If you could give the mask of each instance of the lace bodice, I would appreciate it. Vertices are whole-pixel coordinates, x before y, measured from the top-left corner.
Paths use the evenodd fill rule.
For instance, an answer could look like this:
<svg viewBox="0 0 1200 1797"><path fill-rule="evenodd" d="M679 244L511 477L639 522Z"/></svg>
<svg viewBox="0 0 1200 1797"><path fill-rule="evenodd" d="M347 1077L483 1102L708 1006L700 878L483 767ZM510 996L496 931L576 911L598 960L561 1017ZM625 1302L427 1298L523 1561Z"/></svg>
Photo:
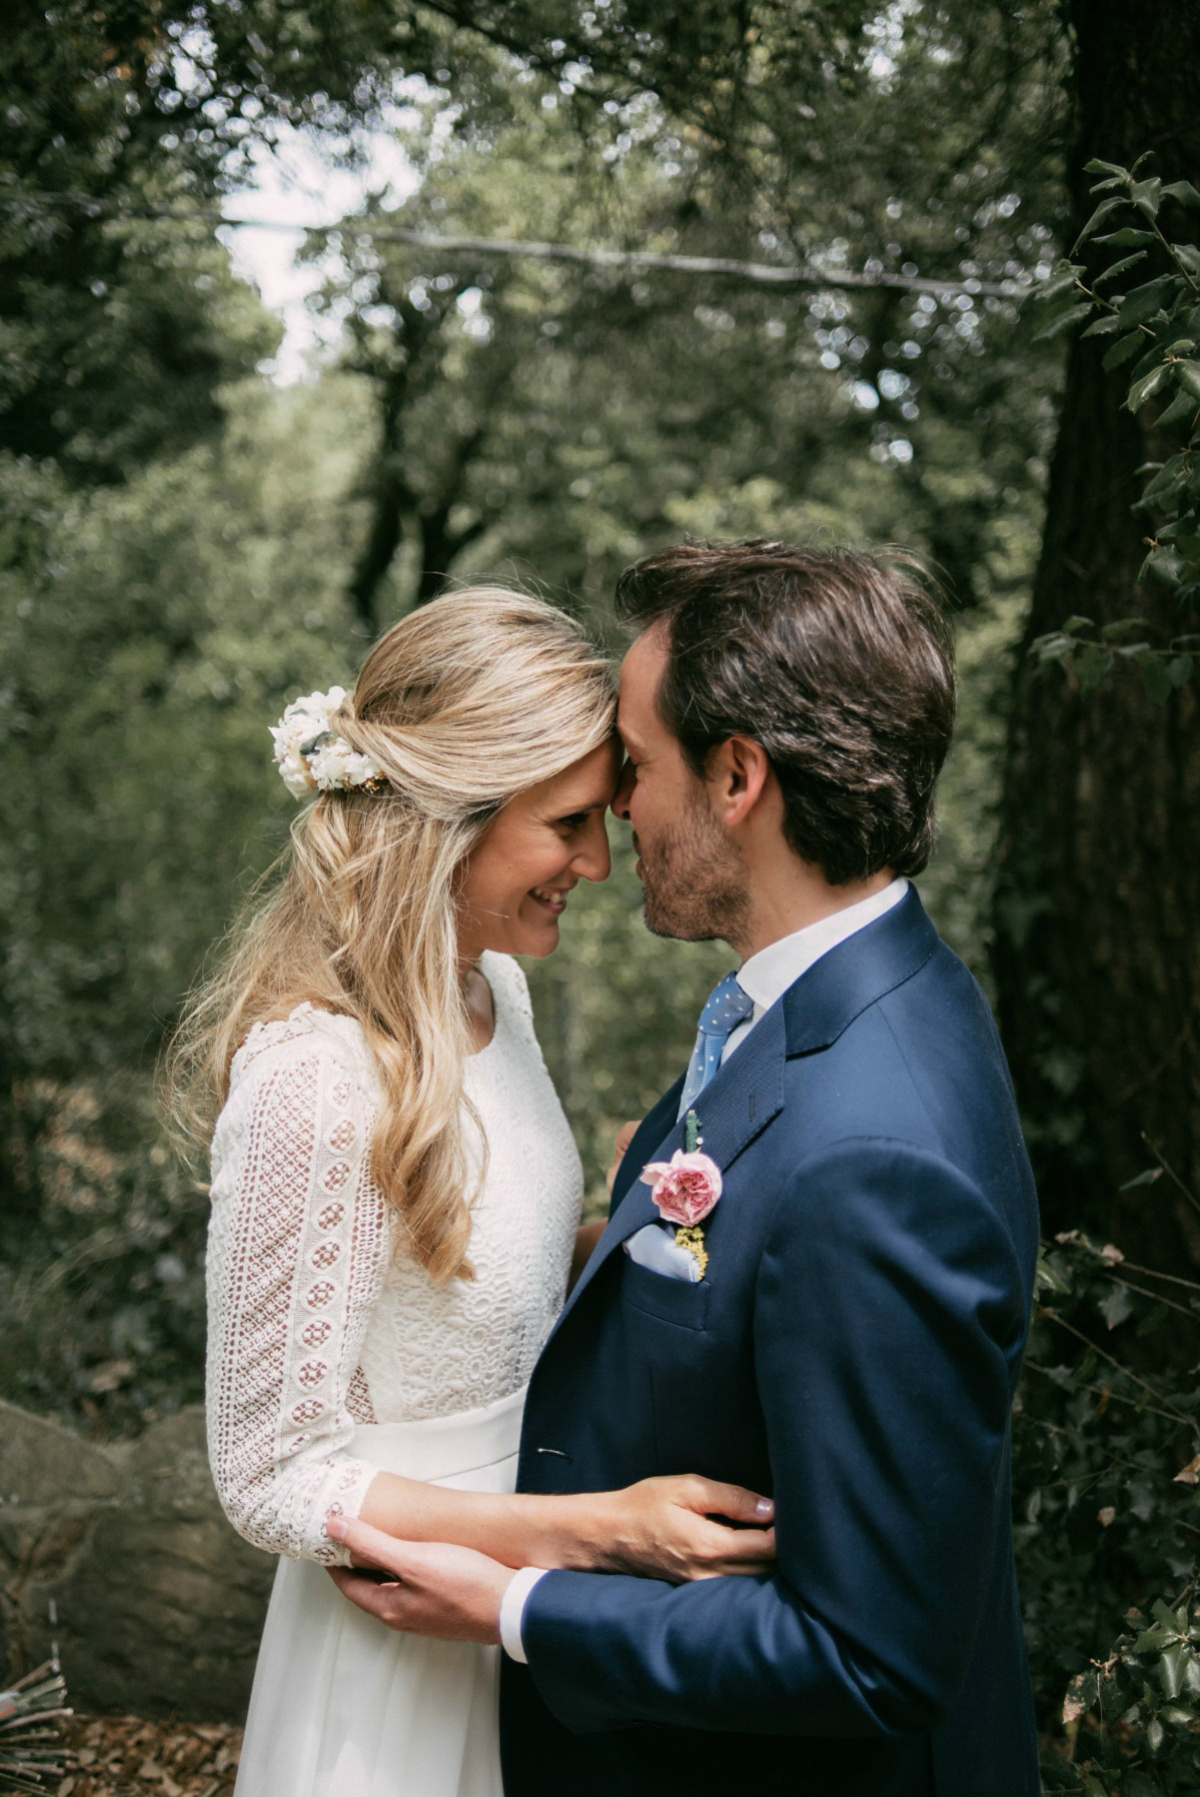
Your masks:
<svg viewBox="0 0 1200 1797"><path fill-rule="evenodd" d="M470 1254L476 1277L437 1289L421 1266L396 1251L400 1233L367 1165L379 1079L357 1023L303 1004L287 1019L254 1027L233 1061L229 1096L215 1131L207 1271L209 1298L207 1401L210 1458L218 1491L229 1518L247 1539L269 1551L331 1563L345 1557L323 1534L324 1517L335 1503L355 1516L376 1469L350 1449L356 1425L445 1416L505 1397L525 1384L562 1302L582 1193L580 1160L536 1043L525 977L511 958L487 953L480 964L494 996L495 1032L490 1045L467 1062L466 1085L488 1139L489 1169L474 1211Z"/></svg>

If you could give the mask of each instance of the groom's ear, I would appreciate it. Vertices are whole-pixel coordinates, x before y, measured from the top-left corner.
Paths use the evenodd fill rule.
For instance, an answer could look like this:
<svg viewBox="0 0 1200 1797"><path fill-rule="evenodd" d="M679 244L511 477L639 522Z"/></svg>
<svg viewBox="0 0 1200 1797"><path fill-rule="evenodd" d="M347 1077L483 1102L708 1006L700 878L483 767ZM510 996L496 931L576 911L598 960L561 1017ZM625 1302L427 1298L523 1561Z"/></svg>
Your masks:
<svg viewBox="0 0 1200 1797"><path fill-rule="evenodd" d="M769 758L761 744L750 738L735 735L717 746L710 754L706 779L715 820L727 827L734 827L745 822L760 805L773 780Z"/></svg>

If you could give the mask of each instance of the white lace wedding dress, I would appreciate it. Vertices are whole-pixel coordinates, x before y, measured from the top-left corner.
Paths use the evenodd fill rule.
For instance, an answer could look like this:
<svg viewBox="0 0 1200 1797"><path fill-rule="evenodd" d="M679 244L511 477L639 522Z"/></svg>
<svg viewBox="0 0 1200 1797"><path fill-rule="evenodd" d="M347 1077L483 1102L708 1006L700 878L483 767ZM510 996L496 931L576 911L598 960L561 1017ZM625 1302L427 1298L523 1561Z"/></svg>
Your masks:
<svg viewBox="0 0 1200 1797"><path fill-rule="evenodd" d="M583 1185L578 1155L536 1042L524 976L514 961L489 952L480 963L494 997L495 1033L489 1046L470 1059L465 1083L489 1142L488 1176L476 1205L470 1253L477 1277L438 1290L415 1262L396 1253L394 1216L369 1177L368 1158L378 1076L356 1023L304 1004L287 1019L255 1027L234 1059L230 1093L214 1138L209 1280L208 1418L211 1467L226 1512L246 1539L281 1557L258 1660L236 1797L501 1797L496 1718L497 1649L393 1634L345 1600L322 1568L347 1558L324 1534L323 1521L333 1506L356 1515L372 1477L380 1469L467 1489L512 1490L525 1385L563 1299Z"/></svg>

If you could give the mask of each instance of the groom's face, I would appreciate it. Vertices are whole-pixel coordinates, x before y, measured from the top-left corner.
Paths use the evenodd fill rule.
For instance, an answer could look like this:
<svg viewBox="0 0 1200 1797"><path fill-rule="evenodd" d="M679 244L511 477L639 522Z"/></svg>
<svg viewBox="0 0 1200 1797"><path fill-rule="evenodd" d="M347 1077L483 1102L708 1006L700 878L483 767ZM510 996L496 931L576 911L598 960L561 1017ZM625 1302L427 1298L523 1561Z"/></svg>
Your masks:
<svg viewBox="0 0 1200 1797"><path fill-rule="evenodd" d="M618 724L627 759L612 808L616 816L632 824L638 876L643 881L645 922L654 934L688 940L729 939L746 907L745 878L740 856L711 812L707 784L692 771L677 739L661 717L657 695L669 660L664 626L656 625L644 632L631 647L622 664Z"/></svg>

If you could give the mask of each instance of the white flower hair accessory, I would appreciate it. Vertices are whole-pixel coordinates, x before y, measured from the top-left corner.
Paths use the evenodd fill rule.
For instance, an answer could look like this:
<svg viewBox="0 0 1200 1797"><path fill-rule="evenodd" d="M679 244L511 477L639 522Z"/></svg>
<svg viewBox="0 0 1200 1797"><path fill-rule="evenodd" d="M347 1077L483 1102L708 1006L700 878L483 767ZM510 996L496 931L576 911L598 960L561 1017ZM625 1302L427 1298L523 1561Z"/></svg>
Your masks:
<svg viewBox="0 0 1200 1797"><path fill-rule="evenodd" d="M277 726L270 727L280 774L293 797L302 798L313 791L362 790L374 793L387 790L387 778L369 757L353 749L331 726L331 716L346 699L345 689L335 685L327 693L315 692L290 703Z"/></svg>

